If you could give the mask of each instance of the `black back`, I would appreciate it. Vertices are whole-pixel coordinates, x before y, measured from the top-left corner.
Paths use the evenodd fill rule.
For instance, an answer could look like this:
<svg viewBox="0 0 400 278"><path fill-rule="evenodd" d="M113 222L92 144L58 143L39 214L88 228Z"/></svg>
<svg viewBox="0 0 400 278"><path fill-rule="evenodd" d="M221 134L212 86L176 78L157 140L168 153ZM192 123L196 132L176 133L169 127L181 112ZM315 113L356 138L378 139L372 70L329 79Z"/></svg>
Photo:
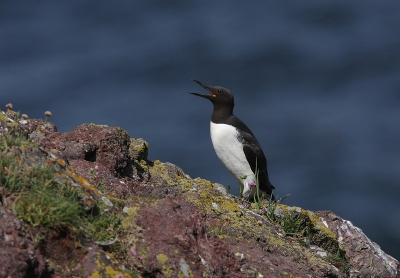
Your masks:
<svg viewBox="0 0 400 278"><path fill-rule="evenodd" d="M208 90L211 94L207 95L195 93L190 93L192 94L209 99L213 103L214 109L211 118L211 122L218 124L226 124L234 126L238 131L238 139L243 145L243 151L250 166L255 175L258 168L259 173L258 175L259 181L259 189L265 194L269 195L274 199L272 192L274 186L270 183L267 170L267 161L260 145L252 132L240 119L233 115L234 101L233 94L227 89L223 87L206 85L198 81L194 80L196 82L204 88Z"/></svg>

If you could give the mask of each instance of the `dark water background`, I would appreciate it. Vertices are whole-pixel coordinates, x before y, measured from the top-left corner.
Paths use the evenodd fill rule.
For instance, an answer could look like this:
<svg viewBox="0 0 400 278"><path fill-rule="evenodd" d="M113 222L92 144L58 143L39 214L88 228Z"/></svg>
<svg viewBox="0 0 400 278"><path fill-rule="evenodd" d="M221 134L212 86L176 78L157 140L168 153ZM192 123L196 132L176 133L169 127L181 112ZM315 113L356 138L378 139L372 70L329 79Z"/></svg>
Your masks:
<svg viewBox="0 0 400 278"><path fill-rule="evenodd" d="M311 210L331 210L359 227L386 252L399 259L400 255L400 30L400 1L345 0L325 1L124 1L0 1L0 106L12 102L16 111L44 119L44 110L53 111L52 120L63 133L85 122L123 127L133 137L142 137L150 143L150 158L175 163L193 178L200 176L215 182L232 185L232 193L237 194L236 183L217 158L212 148L209 133L209 120L213 106L207 100L188 95L187 91L206 92L189 79L195 78L209 85L219 85L229 88L235 95L235 112L255 133L268 158L270 178L279 196L290 194L285 203Z"/></svg>

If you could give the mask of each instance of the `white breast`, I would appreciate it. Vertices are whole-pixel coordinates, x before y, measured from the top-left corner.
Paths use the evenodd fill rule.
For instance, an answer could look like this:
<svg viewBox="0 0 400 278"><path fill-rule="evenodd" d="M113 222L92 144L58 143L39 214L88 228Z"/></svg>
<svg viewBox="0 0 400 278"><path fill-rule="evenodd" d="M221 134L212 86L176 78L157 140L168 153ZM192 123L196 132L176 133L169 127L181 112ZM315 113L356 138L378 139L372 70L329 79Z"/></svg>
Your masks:
<svg viewBox="0 0 400 278"><path fill-rule="evenodd" d="M243 196L246 197L250 194L248 183L254 180L254 175L248 163L244 153L242 143L238 139L238 132L234 126L223 124L216 124L211 121L210 129L211 137L213 145L218 157L228 170L238 181L241 186L243 186ZM240 178L246 176L246 179Z"/></svg>

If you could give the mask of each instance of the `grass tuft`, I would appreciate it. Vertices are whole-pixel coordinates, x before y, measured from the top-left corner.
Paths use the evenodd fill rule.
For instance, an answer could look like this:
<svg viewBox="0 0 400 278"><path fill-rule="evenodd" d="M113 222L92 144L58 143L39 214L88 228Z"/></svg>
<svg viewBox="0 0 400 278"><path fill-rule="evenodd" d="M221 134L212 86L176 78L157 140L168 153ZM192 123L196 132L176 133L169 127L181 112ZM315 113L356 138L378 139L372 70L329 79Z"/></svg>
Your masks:
<svg viewBox="0 0 400 278"><path fill-rule="evenodd" d="M41 189L43 190L37 190L26 192L21 194L15 205L15 211L18 217L34 226L41 226L53 228L61 228L67 226L71 226L76 227L79 221L79 216L83 211L79 203L77 196L60 194L55 193L51 190Z"/></svg>
<svg viewBox="0 0 400 278"><path fill-rule="evenodd" d="M81 201L83 193L81 188L73 186L67 181L61 182L57 177L55 172L50 166L29 168L25 166L19 154L19 149L27 146L37 149L37 145L28 139L21 135L17 135L13 130L9 130L0 135L0 187L4 188L4 196L1 198L12 196L5 205L12 209L18 218L33 226L42 226L46 228L54 228L58 229L67 228L77 231L80 226L85 234L92 239L100 241L114 239L121 230L122 225L118 214L112 211L108 211L106 205L101 202L97 203L94 208L90 213L86 213L82 205ZM99 183L99 187L105 187L105 179Z"/></svg>
<svg viewBox="0 0 400 278"><path fill-rule="evenodd" d="M87 236L97 241L101 241L112 240L117 237L118 233L122 231L121 219L120 215L112 211L105 211L106 207L104 204L98 203L94 209L88 214L83 218L84 230Z"/></svg>
<svg viewBox="0 0 400 278"><path fill-rule="evenodd" d="M65 185L60 185L56 182L54 172L48 168L35 168L28 170L21 174L17 165L10 159L3 157L0 158L0 166L8 165L6 172L4 170L0 175L0 182L5 185L6 192L11 195L12 194L16 196L13 206L14 213L21 219L34 226L40 226L56 228L60 228L64 226L71 226L76 227L80 216L84 211L79 202L81 191L79 188L75 188Z"/></svg>
<svg viewBox="0 0 400 278"><path fill-rule="evenodd" d="M350 265L344 256L340 254L329 254L327 257L327 259L340 269L349 276L350 274Z"/></svg>

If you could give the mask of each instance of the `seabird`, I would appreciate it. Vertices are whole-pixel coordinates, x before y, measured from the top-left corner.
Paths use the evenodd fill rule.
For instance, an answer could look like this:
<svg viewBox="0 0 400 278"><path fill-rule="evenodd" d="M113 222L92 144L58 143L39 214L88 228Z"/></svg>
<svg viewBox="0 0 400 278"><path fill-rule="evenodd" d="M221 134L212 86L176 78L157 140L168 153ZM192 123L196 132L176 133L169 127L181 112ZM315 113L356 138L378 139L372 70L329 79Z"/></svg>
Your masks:
<svg viewBox="0 0 400 278"><path fill-rule="evenodd" d="M256 194L256 171L258 171L258 178L259 196L261 197L274 199L272 192L274 188L269 179L267 169L267 161L265 156L259 143L249 128L238 118L233 114L234 102L234 98L232 94L228 89L218 86L210 86L196 80L192 80L210 92L210 94L202 94L191 92L188 93L208 99L212 102L214 107L211 118L210 127L211 138L216 154L227 169L238 181L241 194L246 199L254 198Z"/></svg>

